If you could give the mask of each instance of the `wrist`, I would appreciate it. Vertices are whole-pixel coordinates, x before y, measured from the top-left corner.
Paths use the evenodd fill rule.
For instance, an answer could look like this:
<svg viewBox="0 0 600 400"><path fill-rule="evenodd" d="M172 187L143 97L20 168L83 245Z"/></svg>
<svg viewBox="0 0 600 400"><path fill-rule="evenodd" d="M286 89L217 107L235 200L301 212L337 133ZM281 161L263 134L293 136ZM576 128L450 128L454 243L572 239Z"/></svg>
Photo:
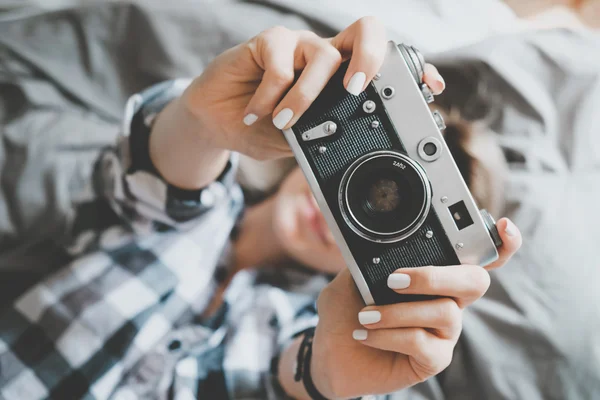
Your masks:
<svg viewBox="0 0 600 400"><path fill-rule="evenodd" d="M314 359L319 357L314 354L312 347L309 350L306 346L307 339L305 335L301 335L292 342L284 351L279 361L278 372L278 379L281 386L289 397L300 400L312 400L323 397L329 399L335 398L327 394L329 393L322 388L328 387L323 381L324 375L317 372L315 368L319 363ZM305 376L308 372L312 378L312 384L307 385ZM309 360L306 356L309 351L313 353ZM307 388L312 386L311 391ZM307 360L309 364L304 364ZM313 396L310 395L312 389ZM315 393L315 388L318 393Z"/></svg>
<svg viewBox="0 0 600 400"><path fill-rule="evenodd" d="M328 399L334 399L335 397L331 388L329 377L327 372L328 370L325 366L326 355L320 350L322 349L317 342L318 338L315 332L315 336L313 340L313 350L312 357L310 361L310 370L313 383L318 392Z"/></svg>
<svg viewBox="0 0 600 400"><path fill-rule="evenodd" d="M151 130L149 141L149 151L152 162L162 177L169 183L179 188L195 190L204 187L217 178L225 167L229 158L229 151L215 146L209 134L199 119L194 115L181 103L181 98L177 98L169 103L157 116Z"/></svg>

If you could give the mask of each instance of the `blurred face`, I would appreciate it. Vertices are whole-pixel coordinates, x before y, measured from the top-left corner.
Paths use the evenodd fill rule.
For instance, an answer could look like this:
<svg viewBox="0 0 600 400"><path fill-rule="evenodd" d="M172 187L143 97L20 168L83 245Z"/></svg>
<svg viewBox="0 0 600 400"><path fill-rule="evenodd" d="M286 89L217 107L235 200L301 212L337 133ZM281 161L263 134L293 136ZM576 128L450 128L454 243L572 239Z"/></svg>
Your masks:
<svg viewBox="0 0 600 400"><path fill-rule="evenodd" d="M345 263L320 210L300 169L296 167L285 179L279 191L273 213L273 225L276 234L280 239L287 252L299 262L320 271L331 273L337 273L345 267Z"/></svg>

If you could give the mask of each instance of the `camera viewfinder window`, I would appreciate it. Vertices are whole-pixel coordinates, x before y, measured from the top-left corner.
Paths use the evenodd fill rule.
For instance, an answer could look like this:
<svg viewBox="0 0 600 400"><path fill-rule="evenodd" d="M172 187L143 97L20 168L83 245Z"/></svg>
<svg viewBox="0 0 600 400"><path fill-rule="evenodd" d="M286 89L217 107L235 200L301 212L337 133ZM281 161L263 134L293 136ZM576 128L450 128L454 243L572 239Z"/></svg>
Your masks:
<svg viewBox="0 0 600 400"><path fill-rule="evenodd" d="M452 205L448 208L451 215L458 229L461 230L473 224L474 223L463 200Z"/></svg>

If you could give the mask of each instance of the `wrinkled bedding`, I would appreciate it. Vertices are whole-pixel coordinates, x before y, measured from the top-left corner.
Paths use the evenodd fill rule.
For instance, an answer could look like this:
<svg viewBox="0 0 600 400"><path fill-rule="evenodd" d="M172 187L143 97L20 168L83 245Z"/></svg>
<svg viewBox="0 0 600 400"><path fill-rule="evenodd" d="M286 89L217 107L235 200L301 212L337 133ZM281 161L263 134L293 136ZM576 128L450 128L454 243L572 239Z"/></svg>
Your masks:
<svg viewBox="0 0 600 400"><path fill-rule="evenodd" d="M600 399L600 266L597 249L600 237L600 36L589 33L555 30L540 32L507 32L504 28L515 21L511 13L492 0L478 2L477 15L483 22L469 26L460 10L473 2L455 0L453 9L443 6L441 1L375 1L371 11L390 23L390 36L399 41L408 40L425 50L429 58L442 66L476 65L497 105L487 120L507 159L509 171L504 192L505 212L522 228L525 242L522 250L506 267L493 273L493 283L486 297L465 313L463 334L451 366L438 378L396 395L398 399ZM41 275L62 264L69 257L63 246L77 233L78 218L97 218L98 228L114 222L97 202L92 176L99 150L112 144L118 132L125 98L152 83L171 78L197 75L216 54L275 24L330 33L361 15L363 8L339 7L339 1L275 0L269 2L205 1L185 2L105 3L42 14L35 17L0 21L0 271L3 291L18 290L21 278ZM458 32L445 38L439 30L420 29L414 22L419 15L424 20L444 20L445 30Z"/></svg>

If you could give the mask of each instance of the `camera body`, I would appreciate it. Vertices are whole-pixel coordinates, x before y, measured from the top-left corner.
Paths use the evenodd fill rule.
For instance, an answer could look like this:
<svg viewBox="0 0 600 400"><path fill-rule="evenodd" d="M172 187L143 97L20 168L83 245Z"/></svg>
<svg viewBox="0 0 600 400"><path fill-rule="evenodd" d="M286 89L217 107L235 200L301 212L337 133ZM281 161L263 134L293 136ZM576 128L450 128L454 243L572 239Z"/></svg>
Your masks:
<svg viewBox="0 0 600 400"><path fill-rule="evenodd" d="M439 113L430 111L428 103L434 100L432 93L422 81L424 60L415 48L389 42L384 64L371 84L358 96L350 95L343 86L347 62L337 71L320 95L295 125L284 133L320 207L366 304L388 304L422 299L426 296L400 295L387 287L387 278L395 269L430 265L439 266L462 264L487 265L498 258L497 248L502 243L493 220L485 210L479 211L442 136L443 120Z"/></svg>

